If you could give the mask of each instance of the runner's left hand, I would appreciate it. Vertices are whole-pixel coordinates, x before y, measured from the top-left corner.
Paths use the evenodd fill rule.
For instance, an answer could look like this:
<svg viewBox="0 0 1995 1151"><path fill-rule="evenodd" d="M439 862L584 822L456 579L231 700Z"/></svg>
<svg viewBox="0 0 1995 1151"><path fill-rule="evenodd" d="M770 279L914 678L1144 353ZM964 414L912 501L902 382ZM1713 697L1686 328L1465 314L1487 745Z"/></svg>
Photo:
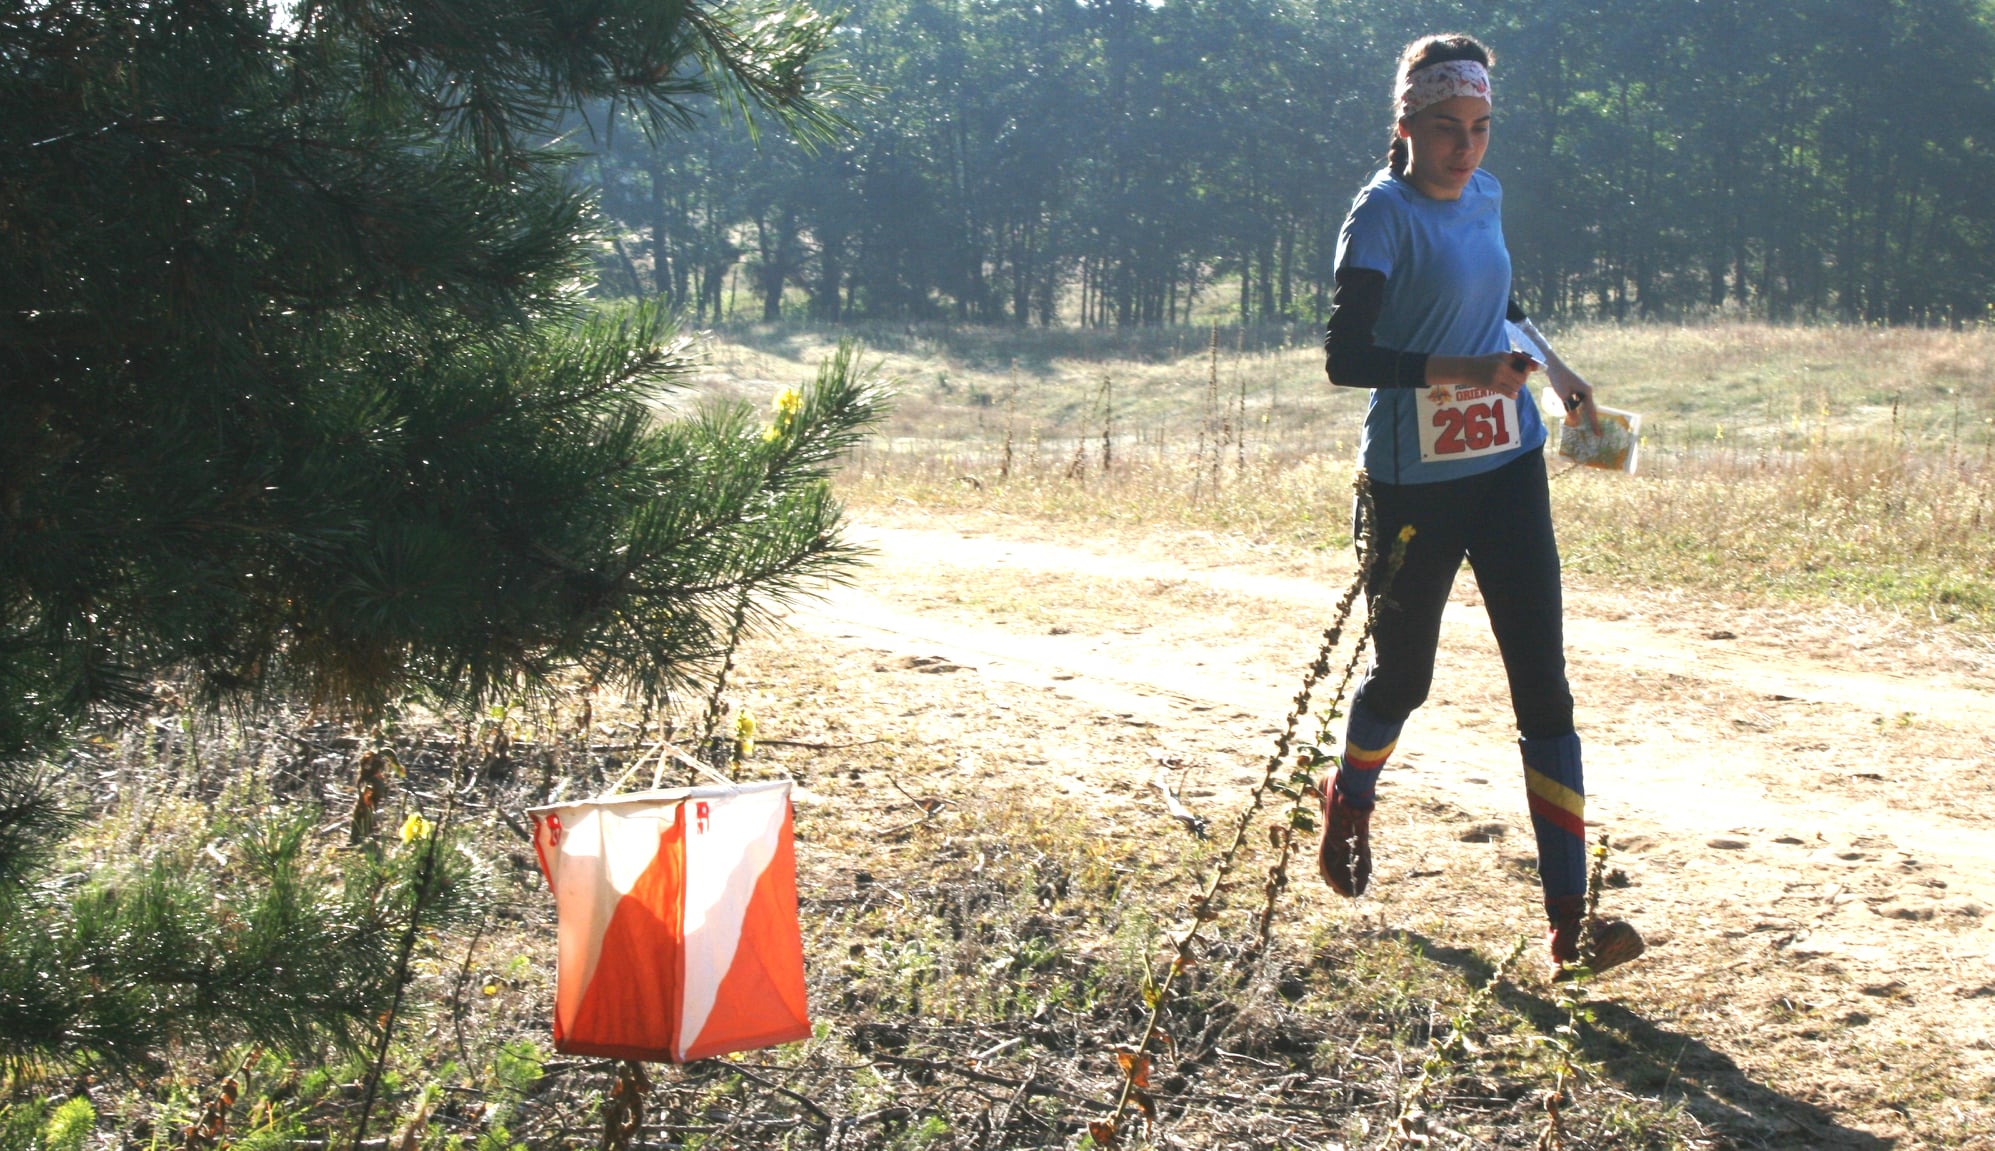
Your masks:
<svg viewBox="0 0 1995 1151"><path fill-rule="evenodd" d="M1549 382L1564 403L1568 412L1579 411L1591 431L1598 435L1599 429L1599 418L1592 385L1582 377L1561 365L1556 365L1548 373Z"/></svg>

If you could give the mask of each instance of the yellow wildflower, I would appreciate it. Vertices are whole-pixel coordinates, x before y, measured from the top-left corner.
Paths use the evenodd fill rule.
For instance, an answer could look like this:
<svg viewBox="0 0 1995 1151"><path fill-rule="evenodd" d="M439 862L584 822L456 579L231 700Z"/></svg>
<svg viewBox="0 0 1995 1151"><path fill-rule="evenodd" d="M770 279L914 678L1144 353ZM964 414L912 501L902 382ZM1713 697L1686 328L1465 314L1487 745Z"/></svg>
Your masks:
<svg viewBox="0 0 1995 1151"><path fill-rule="evenodd" d="M803 396L797 388L786 388L777 395L772 402L773 422L765 431L764 436L765 441L773 441L787 433L803 407Z"/></svg>
<svg viewBox="0 0 1995 1151"><path fill-rule="evenodd" d="M1417 534L1414 525L1407 524L1402 526L1398 533L1398 540L1402 543L1408 543Z"/></svg>
<svg viewBox="0 0 1995 1151"><path fill-rule="evenodd" d="M434 824L417 813L411 813L405 821L400 830L400 840L406 845L421 839L427 839L434 829Z"/></svg>

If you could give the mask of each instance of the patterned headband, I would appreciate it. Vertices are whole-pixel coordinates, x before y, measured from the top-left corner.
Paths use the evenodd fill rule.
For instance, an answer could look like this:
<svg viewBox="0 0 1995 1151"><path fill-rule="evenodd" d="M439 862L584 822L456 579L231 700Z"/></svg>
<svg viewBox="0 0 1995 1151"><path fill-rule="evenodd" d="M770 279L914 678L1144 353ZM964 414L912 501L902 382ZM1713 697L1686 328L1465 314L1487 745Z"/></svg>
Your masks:
<svg viewBox="0 0 1995 1151"><path fill-rule="evenodd" d="M1414 70L1402 79L1396 96L1400 119L1406 118L1433 104L1458 96L1468 96L1491 100L1491 87L1488 73L1483 65L1472 60L1455 60L1428 65Z"/></svg>

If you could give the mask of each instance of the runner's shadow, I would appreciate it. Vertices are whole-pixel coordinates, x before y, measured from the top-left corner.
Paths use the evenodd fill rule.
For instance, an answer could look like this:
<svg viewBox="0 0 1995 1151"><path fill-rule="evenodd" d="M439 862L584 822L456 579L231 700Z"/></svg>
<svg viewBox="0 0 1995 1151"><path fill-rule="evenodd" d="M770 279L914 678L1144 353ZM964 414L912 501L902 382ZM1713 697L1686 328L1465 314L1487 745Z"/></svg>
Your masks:
<svg viewBox="0 0 1995 1151"><path fill-rule="evenodd" d="M1828 1112L1759 1083L1732 1058L1692 1036L1659 1025L1618 1002L1596 999L1590 1001L1597 1022L1581 1029L1581 1053L1624 1089L1645 1097L1680 1103L1700 1121L1755 1147L1818 1151L1890 1151L1898 1141L1843 1126ZM1497 1000L1526 1018L1538 1032L1550 1035L1567 1017L1548 994L1508 981L1498 986ZM1493 963L1473 950L1445 945L1414 931L1399 933L1428 959L1457 969L1475 986L1486 983L1495 969Z"/></svg>

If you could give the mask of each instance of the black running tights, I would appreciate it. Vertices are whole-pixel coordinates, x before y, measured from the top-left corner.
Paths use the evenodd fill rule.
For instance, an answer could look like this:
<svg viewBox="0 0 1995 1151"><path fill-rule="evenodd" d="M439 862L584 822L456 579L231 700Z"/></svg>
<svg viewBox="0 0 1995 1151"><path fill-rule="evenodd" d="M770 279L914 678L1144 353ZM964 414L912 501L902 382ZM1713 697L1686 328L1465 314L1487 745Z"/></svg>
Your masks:
<svg viewBox="0 0 1995 1151"><path fill-rule="evenodd" d="M1382 605L1374 635L1374 659L1354 698L1382 720L1399 724L1426 699L1431 684L1443 610L1464 557L1474 572L1504 663L1519 733L1527 739L1559 737L1573 733L1573 701L1565 674L1559 559L1551 521L1547 475L1542 450L1534 450L1491 472L1452 481L1410 485L1372 484L1380 542L1386 546L1405 523L1416 532ZM1372 575L1374 584L1382 577L1383 562Z"/></svg>

